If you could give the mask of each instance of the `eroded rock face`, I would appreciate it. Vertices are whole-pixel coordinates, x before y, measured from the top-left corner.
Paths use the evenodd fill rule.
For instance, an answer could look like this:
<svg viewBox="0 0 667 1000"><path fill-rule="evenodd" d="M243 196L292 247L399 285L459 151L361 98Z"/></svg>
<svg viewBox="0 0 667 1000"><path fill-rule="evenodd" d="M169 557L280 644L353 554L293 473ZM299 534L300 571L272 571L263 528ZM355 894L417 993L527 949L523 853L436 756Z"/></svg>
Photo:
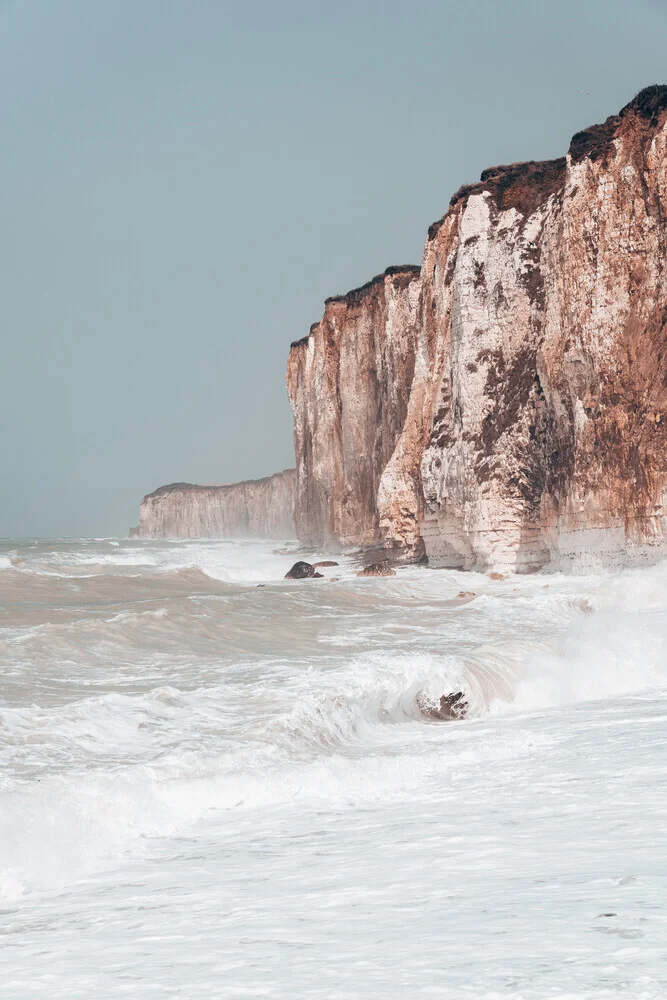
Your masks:
<svg viewBox="0 0 667 1000"><path fill-rule="evenodd" d="M292 345L288 364L287 387L294 414L294 435L298 477L296 515L297 536L306 545L370 545L380 540L378 497L380 477L391 458L405 423L414 369L419 307L419 267L407 266L390 269L361 288L327 300L323 319L312 327L308 336Z"/></svg>
<svg viewBox="0 0 667 1000"><path fill-rule="evenodd" d="M162 487L143 498L140 507L139 536L146 538L240 538L251 537L273 539L293 538L295 534L294 511L296 484L296 470L288 470L267 478L224 486L204 486L180 483Z"/></svg>
<svg viewBox="0 0 667 1000"><path fill-rule="evenodd" d="M567 157L544 163L517 164L485 170L479 183L457 191L444 218L429 229L420 276L412 273L397 312L340 302L291 354L287 381L295 414L300 534L363 544L377 539L418 554L422 536L431 565L529 573L548 565L569 569L648 561L667 554L665 521L667 420L667 86L644 90L618 116L574 136ZM389 343L403 345L411 363L385 367L386 377L403 379L399 391L387 383L378 394L369 375L370 359L385 356ZM376 397L400 401L388 423ZM382 447L370 447L381 424L385 429ZM366 456L362 462L347 459L354 452Z"/></svg>

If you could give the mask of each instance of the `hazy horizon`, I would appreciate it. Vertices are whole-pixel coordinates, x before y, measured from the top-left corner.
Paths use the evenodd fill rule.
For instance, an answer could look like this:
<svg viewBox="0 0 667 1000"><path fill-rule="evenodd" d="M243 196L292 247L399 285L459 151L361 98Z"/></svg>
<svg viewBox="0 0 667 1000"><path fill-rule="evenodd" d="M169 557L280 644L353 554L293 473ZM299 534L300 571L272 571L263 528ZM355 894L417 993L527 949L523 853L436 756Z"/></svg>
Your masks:
<svg viewBox="0 0 667 1000"><path fill-rule="evenodd" d="M357 287L392 264L419 263L428 225L443 215L453 192L492 164L564 155L572 134L615 113L645 86L666 81L667 12L657 2L511 3L381 3L238 3L210 0L165 4L156 0L90 5L72 0L7 2L0 5L5 152L0 169L3 226L2 291L5 373L1 459L6 474L0 507L0 536L101 536L124 534L137 520L139 499L160 485L176 481L219 483L262 477L293 466L291 415L283 382L289 346L321 316L325 297Z"/></svg>

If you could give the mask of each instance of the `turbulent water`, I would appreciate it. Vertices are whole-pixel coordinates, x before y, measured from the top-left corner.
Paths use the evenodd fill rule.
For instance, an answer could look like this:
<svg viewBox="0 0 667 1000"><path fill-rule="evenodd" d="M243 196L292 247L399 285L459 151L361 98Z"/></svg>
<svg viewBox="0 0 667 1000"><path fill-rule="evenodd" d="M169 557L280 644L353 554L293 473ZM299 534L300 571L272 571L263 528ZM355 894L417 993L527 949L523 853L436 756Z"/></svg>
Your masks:
<svg viewBox="0 0 667 1000"><path fill-rule="evenodd" d="M0 996L11 998L79 997L318 998L617 998L667 998L667 779L667 567L594 577L536 576L504 580L411 567L388 579L359 579L345 559L322 580L287 582L281 578L296 557L261 543L82 541L4 542L0 556ZM470 718L445 724L426 717L421 709L458 689L465 692Z"/></svg>

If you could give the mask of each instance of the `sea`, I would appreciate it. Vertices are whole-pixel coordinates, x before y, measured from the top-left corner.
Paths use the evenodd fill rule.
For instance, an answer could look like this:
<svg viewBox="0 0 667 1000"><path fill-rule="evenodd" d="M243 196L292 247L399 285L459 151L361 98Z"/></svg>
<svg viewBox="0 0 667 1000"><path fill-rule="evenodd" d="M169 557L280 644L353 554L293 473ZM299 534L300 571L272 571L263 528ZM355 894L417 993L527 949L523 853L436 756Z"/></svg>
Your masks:
<svg viewBox="0 0 667 1000"><path fill-rule="evenodd" d="M336 560L320 579L288 581L283 577L298 556L294 544L250 541L145 541L107 538L0 542L0 996L5 1000L97 998L270 998L274 1000L546 1000L667 999L667 566L583 576L537 575L505 578L409 566L386 578L359 578L352 557L319 552L307 558ZM428 708L458 690L468 706L466 719L443 721Z"/></svg>

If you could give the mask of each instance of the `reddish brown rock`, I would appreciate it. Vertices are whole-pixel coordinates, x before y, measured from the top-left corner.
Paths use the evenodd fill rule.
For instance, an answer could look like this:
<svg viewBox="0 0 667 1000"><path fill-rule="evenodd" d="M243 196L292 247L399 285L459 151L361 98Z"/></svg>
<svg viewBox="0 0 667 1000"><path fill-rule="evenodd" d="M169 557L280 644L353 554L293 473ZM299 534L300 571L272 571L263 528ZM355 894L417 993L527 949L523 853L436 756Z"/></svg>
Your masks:
<svg viewBox="0 0 667 1000"><path fill-rule="evenodd" d="M396 575L395 570L390 567L387 563L381 563L377 564L371 564L358 571L356 575L359 577L387 577Z"/></svg>
<svg viewBox="0 0 667 1000"><path fill-rule="evenodd" d="M660 416L667 401L665 367L667 288L664 279L667 206L667 88L651 88L609 121L574 137L568 157L550 164L524 164L485 172L479 185L457 200L426 248L429 275L424 292L443 313L438 335L448 340L441 370L433 372L439 400L421 465L426 513L423 531L431 564L528 572L550 563L563 568L653 560L664 551L665 429L649 415Z"/></svg>
<svg viewBox="0 0 667 1000"><path fill-rule="evenodd" d="M361 288L327 300L323 319L312 327L308 336L292 345L288 364L287 387L294 414L294 436L298 475L296 519L297 535L304 544L322 546L331 541L345 545L370 545L380 540L378 497L381 475L391 458L404 426L414 369L419 307L419 267L408 266L390 269Z"/></svg>
<svg viewBox="0 0 667 1000"><path fill-rule="evenodd" d="M324 568L335 567L339 566L339 562L328 560L324 561L320 561L313 564L313 568Z"/></svg>
<svg viewBox="0 0 667 1000"><path fill-rule="evenodd" d="M385 545L419 554L423 538L431 565L501 572L532 572L547 565L567 569L649 562L667 554L667 87L650 87L603 124L574 135L568 155L554 161L514 164L484 170L480 182L457 191L445 217L429 229L420 275L413 268L385 275L352 294L327 302L323 320L291 351L287 385L294 411L298 485L297 531L303 540Z"/></svg>

